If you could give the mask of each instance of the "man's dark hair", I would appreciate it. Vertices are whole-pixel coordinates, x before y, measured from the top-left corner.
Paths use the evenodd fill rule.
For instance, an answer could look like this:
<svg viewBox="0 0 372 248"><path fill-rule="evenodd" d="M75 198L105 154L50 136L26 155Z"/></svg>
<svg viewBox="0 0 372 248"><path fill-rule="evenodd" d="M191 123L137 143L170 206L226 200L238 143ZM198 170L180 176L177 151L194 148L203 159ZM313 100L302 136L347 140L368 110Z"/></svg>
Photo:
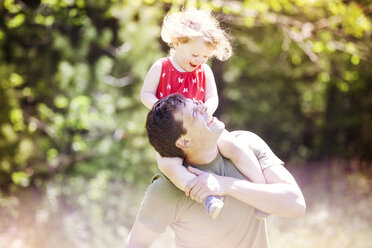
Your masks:
<svg viewBox="0 0 372 248"><path fill-rule="evenodd" d="M183 151L175 145L176 140L182 135L186 133L186 129L183 128L183 121L175 121L173 114L181 105L185 105L186 98L180 94L176 93L159 100L153 105L153 107L147 116L146 124L146 128L149 140L150 143L161 156L166 157L178 157L185 158L185 155Z"/></svg>

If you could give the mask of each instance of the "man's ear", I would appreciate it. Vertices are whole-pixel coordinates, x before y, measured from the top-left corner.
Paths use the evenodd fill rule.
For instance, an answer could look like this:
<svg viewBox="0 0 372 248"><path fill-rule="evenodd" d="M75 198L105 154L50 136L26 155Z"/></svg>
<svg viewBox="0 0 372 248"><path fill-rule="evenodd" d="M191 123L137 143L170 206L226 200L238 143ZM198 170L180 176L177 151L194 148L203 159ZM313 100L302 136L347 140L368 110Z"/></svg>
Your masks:
<svg viewBox="0 0 372 248"><path fill-rule="evenodd" d="M191 143L188 139L184 137L181 137L177 139L175 143L175 146L181 149L186 149L190 147Z"/></svg>

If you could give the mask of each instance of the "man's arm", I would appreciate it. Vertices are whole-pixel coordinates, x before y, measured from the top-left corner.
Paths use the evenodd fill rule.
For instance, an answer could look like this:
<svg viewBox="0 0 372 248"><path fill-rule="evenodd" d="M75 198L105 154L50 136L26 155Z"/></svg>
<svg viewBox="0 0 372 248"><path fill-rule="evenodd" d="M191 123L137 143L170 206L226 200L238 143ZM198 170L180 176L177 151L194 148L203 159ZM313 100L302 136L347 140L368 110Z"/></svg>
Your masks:
<svg viewBox="0 0 372 248"><path fill-rule="evenodd" d="M186 188L185 193L190 194L191 198L201 202L207 195L229 195L239 200L255 207L263 211L276 215L292 217L302 216L304 214L306 207L305 201L301 191L293 177L283 165L282 161L276 157L267 144L258 136L251 132L241 131L232 132L243 145L247 145L250 149L254 150L263 172L267 184L258 184L230 177L223 177L212 174L196 171L191 168L189 170L198 176L196 180L191 181Z"/></svg>
<svg viewBox="0 0 372 248"><path fill-rule="evenodd" d="M306 206L304 198L301 191L291 173L283 166L283 162L275 156L268 145L258 136L251 132L241 131L232 132L243 145L247 145L250 149L254 150L263 172L267 184L258 184L230 177L223 177L212 174L196 171L191 168L189 170L198 176L196 180L191 181L185 191L186 194L190 193L191 198L201 202L207 195L229 195L239 200L255 207L263 211L276 215L292 217L302 216L305 212Z"/></svg>
<svg viewBox="0 0 372 248"><path fill-rule="evenodd" d="M135 223L130 233L126 242L126 248L146 248L150 247L155 240L160 234L160 233L152 231L136 219Z"/></svg>
<svg viewBox="0 0 372 248"><path fill-rule="evenodd" d="M224 186L226 194L266 212L276 215L288 217L300 217L304 215L306 208L305 201L301 191L293 177L283 165L274 165L267 168L263 171L268 184L257 184L246 181L233 178L223 178L222 183Z"/></svg>
<svg viewBox="0 0 372 248"><path fill-rule="evenodd" d="M236 179L237 178L219 176L214 174L205 172L191 167L188 170L198 176L198 177L189 183L185 191L194 200L201 202L209 195L219 195L223 196L228 195L233 197L245 203L253 206L263 211L276 215L288 217L299 217L304 215L306 207L305 201L301 191L298 186L293 177L282 165L274 165L264 169L264 174L268 184L260 184L252 183L246 180Z"/></svg>

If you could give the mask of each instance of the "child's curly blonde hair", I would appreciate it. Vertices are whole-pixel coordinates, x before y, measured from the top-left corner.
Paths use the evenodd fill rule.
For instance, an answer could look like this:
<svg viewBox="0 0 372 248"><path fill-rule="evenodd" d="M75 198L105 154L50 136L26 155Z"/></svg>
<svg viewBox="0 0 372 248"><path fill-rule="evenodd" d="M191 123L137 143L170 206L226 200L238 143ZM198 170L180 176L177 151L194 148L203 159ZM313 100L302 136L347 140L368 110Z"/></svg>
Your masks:
<svg viewBox="0 0 372 248"><path fill-rule="evenodd" d="M192 8L181 12L169 14L164 18L161 34L162 39L172 48L175 42L186 43L191 39L197 37L202 37L208 45L214 48L214 52L213 56L222 61L228 59L232 54L232 48L229 40L230 38L228 34L221 28L217 20L213 17L211 13L206 11Z"/></svg>

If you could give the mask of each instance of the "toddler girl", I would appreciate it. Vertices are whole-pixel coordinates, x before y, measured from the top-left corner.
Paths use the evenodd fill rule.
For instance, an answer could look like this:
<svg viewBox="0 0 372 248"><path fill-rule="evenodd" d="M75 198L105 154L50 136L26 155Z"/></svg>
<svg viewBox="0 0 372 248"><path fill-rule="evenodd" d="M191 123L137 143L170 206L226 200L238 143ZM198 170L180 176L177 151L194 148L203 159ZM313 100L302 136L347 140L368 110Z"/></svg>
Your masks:
<svg viewBox="0 0 372 248"><path fill-rule="evenodd" d="M141 100L150 110L153 105L159 99L174 93L179 93L199 103L203 103L212 116L218 106L218 97L216 85L212 71L206 63L212 56L222 61L230 57L233 51L226 32L220 28L219 24L211 14L205 11L194 9L190 9L183 12L167 15L164 19L161 34L163 40L172 48L170 57L162 58L155 62L148 72L141 91ZM265 179L257 159L251 151L247 150L244 146L234 142L234 138L225 131L218 142L218 147L223 156L229 158L242 173L252 181L256 183L266 183ZM184 191L186 184L196 177L183 166L183 158L165 158L157 154L158 168L180 189ZM223 206L222 198L215 196L208 196L204 202L205 207L212 218L216 218ZM255 213L257 217L262 218L268 215L256 209Z"/></svg>

